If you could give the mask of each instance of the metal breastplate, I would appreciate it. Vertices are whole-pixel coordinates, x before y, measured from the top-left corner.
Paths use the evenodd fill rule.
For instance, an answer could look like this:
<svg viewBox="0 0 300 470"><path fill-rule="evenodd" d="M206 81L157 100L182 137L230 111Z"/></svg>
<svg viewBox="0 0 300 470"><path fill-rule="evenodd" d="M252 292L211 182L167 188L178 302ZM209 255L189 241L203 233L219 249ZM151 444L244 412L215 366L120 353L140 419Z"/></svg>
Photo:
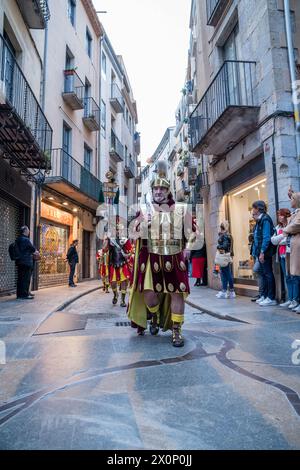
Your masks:
<svg viewBox="0 0 300 470"><path fill-rule="evenodd" d="M176 230L175 227L178 222L176 215L173 210L172 212L157 212L152 215L148 230L148 241L147 246L149 253L161 255L174 255L179 253L183 250L182 230Z"/></svg>

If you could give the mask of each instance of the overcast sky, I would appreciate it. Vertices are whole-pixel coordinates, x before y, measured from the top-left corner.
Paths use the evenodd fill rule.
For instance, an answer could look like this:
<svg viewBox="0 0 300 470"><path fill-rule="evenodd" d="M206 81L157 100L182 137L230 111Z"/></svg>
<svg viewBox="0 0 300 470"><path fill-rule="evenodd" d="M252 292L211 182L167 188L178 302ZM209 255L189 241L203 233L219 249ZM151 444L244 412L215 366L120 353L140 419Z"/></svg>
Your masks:
<svg viewBox="0 0 300 470"><path fill-rule="evenodd" d="M189 19L191 0L93 0L96 10L107 11L107 15L102 13L99 17L111 41L116 53L123 56L138 108L139 121L138 129L141 133L142 152L143 162L153 154L167 127L175 125L175 111L181 96L181 90L184 86L189 40Z"/></svg>

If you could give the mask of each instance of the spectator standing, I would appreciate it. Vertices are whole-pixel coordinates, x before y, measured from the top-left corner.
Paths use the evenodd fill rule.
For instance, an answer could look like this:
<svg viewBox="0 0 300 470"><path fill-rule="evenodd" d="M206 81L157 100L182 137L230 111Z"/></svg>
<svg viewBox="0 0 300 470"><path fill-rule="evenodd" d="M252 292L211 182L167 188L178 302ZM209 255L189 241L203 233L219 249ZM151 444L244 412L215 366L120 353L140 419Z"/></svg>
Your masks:
<svg viewBox="0 0 300 470"><path fill-rule="evenodd" d="M217 247L219 254L227 256L228 262L225 267L220 265L220 272L222 284L222 290L217 294L217 298L229 298L231 299L236 297L234 289L234 285L232 271L232 265L233 247L232 238L229 232L229 225L228 221L225 221L220 224L220 229ZM229 286L229 292L226 291Z"/></svg>
<svg viewBox="0 0 300 470"><path fill-rule="evenodd" d="M34 298L34 295L29 291L30 283L34 265L34 254L38 253L35 247L31 242L29 237L30 233L28 226L23 226L20 230L20 234L16 241L19 256L16 261L17 269L17 299L24 299L29 300Z"/></svg>
<svg viewBox="0 0 300 470"><path fill-rule="evenodd" d="M253 216L256 221L256 225L254 229L253 238L253 246L252 244L251 254L255 260L254 271L261 277L260 282L262 283L260 286L260 290L262 294L261 298L256 301L260 306L264 307L277 305L275 297L275 280L273 272L272 258L276 250L270 239L274 234L274 227L273 222L267 211L266 205L264 201L259 200L252 204L252 210Z"/></svg>
<svg viewBox="0 0 300 470"><path fill-rule="evenodd" d="M74 276L76 267L76 263L77 265L79 261L77 250L78 242L78 240L74 240L71 245L68 251L67 256L67 260L69 264L70 271L69 278L69 287L76 287L75 283L74 282Z"/></svg>
<svg viewBox="0 0 300 470"><path fill-rule="evenodd" d="M192 276L190 277L196 278L196 282L194 286L198 286L205 285L205 276L206 254L206 246L205 243L201 249L199 249L191 250L191 256L190 256L192 264Z"/></svg>
<svg viewBox="0 0 300 470"><path fill-rule="evenodd" d="M294 301L294 284L291 274L287 273L286 266L287 239L287 237L283 235L283 232L288 223L288 219L290 218L291 214L290 210L286 208L283 208L278 211L277 215L278 219L278 224L275 228L276 232L271 239L273 245L277 246L277 260L280 264L282 276L284 282L283 286L283 290L287 289L288 299L279 305L281 307L285 308L290 306ZM296 306L297 304L293 305Z"/></svg>
<svg viewBox="0 0 300 470"><path fill-rule="evenodd" d="M294 211L290 219L288 225L284 229L283 234L287 236L287 245L289 248L286 255L287 271L292 277L294 284L294 296L297 297L297 304L299 304L300 296L300 193L293 192L291 195L291 207ZM300 305L294 307L296 308L291 307L296 313L300 314Z"/></svg>

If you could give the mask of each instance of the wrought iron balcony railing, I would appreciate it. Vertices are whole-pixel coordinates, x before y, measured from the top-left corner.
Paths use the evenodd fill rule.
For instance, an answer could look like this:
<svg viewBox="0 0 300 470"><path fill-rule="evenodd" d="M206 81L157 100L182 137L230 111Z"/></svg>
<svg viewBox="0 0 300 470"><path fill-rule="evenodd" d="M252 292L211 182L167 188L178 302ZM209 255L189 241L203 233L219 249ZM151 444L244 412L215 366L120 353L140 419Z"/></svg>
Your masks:
<svg viewBox="0 0 300 470"><path fill-rule="evenodd" d="M125 168L124 170L128 177L131 178L135 178L136 176L136 166L132 159L128 156L125 159Z"/></svg>
<svg viewBox="0 0 300 470"><path fill-rule="evenodd" d="M117 113L122 113L124 109L124 99L120 90L118 86L114 81L111 86L111 96L110 101L112 106Z"/></svg>
<svg viewBox="0 0 300 470"><path fill-rule="evenodd" d="M207 14L207 24L211 26L216 26L224 11L226 6L228 5L230 0L206 0Z"/></svg>
<svg viewBox="0 0 300 470"><path fill-rule="evenodd" d="M124 157L124 147L120 141L117 137L113 130L111 130L111 141L110 154L115 157L118 161L123 161Z"/></svg>
<svg viewBox="0 0 300 470"><path fill-rule="evenodd" d="M74 69L69 69L64 71L64 85L63 98L68 105L74 110L83 109L84 107L84 94L85 88L83 83Z"/></svg>
<svg viewBox="0 0 300 470"><path fill-rule="evenodd" d="M50 16L50 12L47 0L17 0L17 3L24 19L29 28L34 29L44 29L48 20L49 22Z"/></svg>
<svg viewBox="0 0 300 470"><path fill-rule="evenodd" d="M193 151L201 142L207 133L221 116L228 107L257 107L254 94L255 72L255 62L237 61L225 61L204 95L193 112L190 117L190 131L191 147Z"/></svg>
<svg viewBox="0 0 300 470"><path fill-rule="evenodd" d="M85 168L69 154L61 148L52 150L52 158L51 171L48 178L60 178L71 184L73 186L78 190L98 202L101 186L101 181Z"/></svg>
<svg viewBox="0 0 300 470"><path fill-rule="evenodd" d="M52 137L53 131L34 94L15 58L4 38L0 34L0 85L2 98L0 100L0 132L1 142L9 152L13 154L16 162L22 163L28 168L49 168L50 162L50 152L52 144ZM4 116L4 122L2 122L2 116Z"/></svg>
<svg viewBox="0 0 300 470"><path fill-rule="evenodd" d="M92 131L98 131L100 128L100 109L96 102L93 98L89 97L88 98L84 98L84 113L83 120L86 126Z"/></svg>

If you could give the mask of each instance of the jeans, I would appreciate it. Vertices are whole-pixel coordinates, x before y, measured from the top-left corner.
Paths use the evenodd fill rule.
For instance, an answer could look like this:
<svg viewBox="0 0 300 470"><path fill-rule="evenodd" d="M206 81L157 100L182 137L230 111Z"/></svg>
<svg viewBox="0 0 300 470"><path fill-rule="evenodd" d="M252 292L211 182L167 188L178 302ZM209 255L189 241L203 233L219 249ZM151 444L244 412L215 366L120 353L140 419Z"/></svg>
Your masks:
<svg viewBox="0 0 300 470"><path fill-rule="evenodd" d="M287 289L288 295L288 300L292 301L293 300L297 300L299 294L297 291L297 280L295 283L295 281L291 275L287 273L286 268L286 261L285 257L280 257L280 264L283 274Z"/></svg>
<svg viewBox="0 0 300 470"><path fill-rule="evenodd" d="M34 268L23 265L18 265L17 268L17 297L20 298L28 297L29 293L30 283L33 269Z"/></svg>
<svg viewBox="0 0 300 470"><path fill-rule="evenodd" d="M267 297L271 300L275 300L275 294L276 290L274 274L273 275L272 257L268 258L265 258L264 263L260 263L260 267L257 271L259 282L259 294L264 296L265 298Z"/></svg>
<svg viewBox="0 0 300 470"><path fill-rule="evenodd" d="M229 287L231 291L232 290L234 289L233 278L231 270L231 266L229 263L229 265L225 267L221 267L220 270L222 285L222 287L223 291L227 291L227 287L229 283Z"/></svg>
<svg viewBox="0 0 300 470"><path fill-rule="evenodd" d="M71 263L71 264L69 263L70 270L69 279L69 286L72 285L74 285L74 279L73 279L74 277L76 265L76 263Z"/></svg>
<svg viewBox="0 0 300 470"><path fill-rule="evenodd" d="M299 302L300 302L300 276L291 276L293 284L293 299L291 300L295 300Z"/></svg>

